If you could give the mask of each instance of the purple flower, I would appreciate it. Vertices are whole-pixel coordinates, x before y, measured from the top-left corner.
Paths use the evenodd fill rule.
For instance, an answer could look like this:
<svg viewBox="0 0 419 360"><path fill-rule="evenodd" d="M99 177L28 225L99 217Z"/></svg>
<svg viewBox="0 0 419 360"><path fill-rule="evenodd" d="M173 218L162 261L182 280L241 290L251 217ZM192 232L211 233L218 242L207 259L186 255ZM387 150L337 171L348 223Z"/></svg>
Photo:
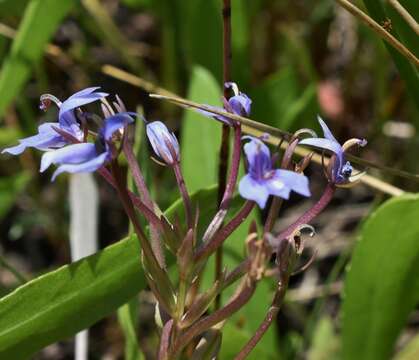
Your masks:
<svg viewBox="0 0 419 360"><path fill-rule="evenodd" d="M330 181L336 184L342 184L348 182L352 174L353 168L349 161L346 161L345 156L345 151L354 145L365 146L368 142L364 139L350 139L342 145L337 141L324 121L318 116L318 120L323 130L324 138L310 138L304 139L298 144L312 146L330 151L336 155L336 158L331 169Z"/></svg>
<svg viewBox="0 0 419 360"><path fill-rule="evenodd" d="M146 125L146 130L147 136L151 144L153 149L157 156L158 156L167 163L165 164L172 165L180 160L179 148L179 144L177 139L175 135L169 131L165 124L159 121L155 121Z"/></svg>
<svg viewBox="0 0 419 360"><path fill-rule="evenodd" d="M78 123L74 114L74 109L100 99L108 95L102 92L95 92L99 87L90 87L76 93L63 102L59 101L55 96L47 94L41 96L41 103L40 108L45 111L52 101L59 107L58 123L44 123L38 127L38 134L19 140L19 145L4 149L1 153L9 153L13 155L21 154L27 147L32 147L44 151L50 149L61 148L69 142L57 132L54 128L67 132L81 142L83 136L83 132Z"/></svg>
<svg viewBox="0 0 419 360"><path fill-rule="evenodd" d="M307 197L311 195L309 188L309 183L306 176L291 171L280 169L272 169L272 162L269 148L260 140L254 137L246 136L246 138L251 140L243 146L248 162L248 174L243 177L239 184L239 192L242 197L256 202L260 208L264 208L270 194L288 200L291 190Z"/></svg>
<svg viewBox="0 0 419 360"><path fill-rule="evenodd" d="M100 130L95 143L80 143L69 145L60 149L48 151L42 156L40 172L43 172L52 164L60 165L54 173L52 177L52 182L60 174L64 172L75 173L92 172L98 169L113 158L113 154L112 137L116 132L125 128L130 123L134 121L127 113L120 113L107 118L104 125Z"/></svg>
<svg viewBox="0 0 419 360"><path fill-rule="evenodd" d="M223 98L224 104L224 108L208 105L204 105L207 107L214 110L221 111L227 111L234 114L245 117L249 116L251 110L251 106L252 100L245 94L239 91L237 84L233 82L228 82L224 85L226 89L231 88L234 94L233 96L228 99ZM208 111L202 110L198 110L202 114L214 118L226 124L231 125L231 120L221 115L217 115Z"/></svg>

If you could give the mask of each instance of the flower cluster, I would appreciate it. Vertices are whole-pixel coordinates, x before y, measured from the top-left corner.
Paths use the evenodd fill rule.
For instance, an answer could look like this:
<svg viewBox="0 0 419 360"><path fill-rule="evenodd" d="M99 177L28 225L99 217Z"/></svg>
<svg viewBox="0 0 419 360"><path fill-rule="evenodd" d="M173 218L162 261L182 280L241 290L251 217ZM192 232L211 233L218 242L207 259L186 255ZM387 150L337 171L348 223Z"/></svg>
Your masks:
<svg viewBox="0 0 419 360"><path fill-rule="evenodd" d="M233 149L224 193L219 192L219 207L202 235L198 230L199 216L198 205L193 202L182 175L180 147L176 136L160 121L148 122L144 119L147 137L155 154L174 174L183 203L185 216L183 222L166 218L152 200L127 133L137 114L127 111L119 97L111 104L107 101L108 93L100 92L98 87L91 87L78 92L62 102L52 95L41 95L41 109L46 111L53 102L59 109L57 122L40 124L36 135L20 140L18 145L4 149L5 153L17 155L29 147L43 151L40 169L42 173L52 165L57 165L52 180L62 173L98 172L116 190L140 243L145 277L158 302L157 311L163 310L170 319L164 325L162 331L167 340L160 343L161 358L178 358L187 344L194 345L193 339L215 329L214 325L221 323L247 303L254 291L257 283L264 275L272 255L276 255L276 272L280 280L274 301L282 301L285 291L279 287L286 285L304 248L301 238L302 229L314 229L308 225L330 202L337 187L352 186L359 177L354 175L352 166L346 159L346 151L354 145L365 146L366 140L352 139L340 145L322 119L318 118L325 137L320 138L311 130L312 137L301 139L302 130L290 137L280 166L278 167L279 149L272 154L263 137L243 136L240 122L200 109L200 113L234 128ZM280 199L288 200L292 191L307 198L311 196L309 181L304 172L311 159L311 153L296 164L292 161L296 145L314 147L331 153L326 172L328 182L320 199L287 228L276 234L273 224L278 215ZM261 237L255 223L251 226L246 240L247 256L240 265L229 273L223 273L213 286L199 293L199 283L209 257L221 247L228 237L248 218L256 204L262 209L267 208L268 215ZM224 85L233 95L227 99L223 98L224 108L207 105L206 109L225 112L244 117L249 116L252 102L246 94L240 92L236 84L231 82ZM241 277L242 281L224 307L208 315L210 304L222 291ZM123 170L117 159L122 152L125 156L139 195L127 189ZM177 258L178 271L177 288L168 274L165 257L166 250ZM241 209L226 222L236 187L242 198L246 199ZM85 112L81 107L100 101L102 115ZM136 212L143 215L149 224L149 232L142 228ZM245 156L245 175L238 179L243 148ZM204 350L198 348L193 358L201 358L197 353ZM267 206L270 195L275 199ZM172 337L173 328L177 336Z"/></svg>

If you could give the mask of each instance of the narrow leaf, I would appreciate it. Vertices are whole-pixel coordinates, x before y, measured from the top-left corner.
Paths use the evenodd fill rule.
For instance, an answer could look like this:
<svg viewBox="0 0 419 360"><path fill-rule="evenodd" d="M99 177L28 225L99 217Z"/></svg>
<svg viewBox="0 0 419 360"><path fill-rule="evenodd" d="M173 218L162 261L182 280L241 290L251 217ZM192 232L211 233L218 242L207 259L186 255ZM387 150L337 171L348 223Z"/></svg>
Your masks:
<svg viewBox="0 0 419 360"><path fill-rule="evenodd" d="M392 13L393 17L390 17L389 13L383 5L383 2L375 0L364 0L365 5L372 18L380 24L389 19L394 21L394 30L393 35L400 38L399 34L401 33L404 41L405 40L409 41L405 44L416 56L419 56L418 51L419 51L417 43L417 35L414 41L410 41L411 38L409 29L404 28L408 26L402 22L394 13ZM399 71L401 76L406 83L408 89L411 96L410 97L415 103L417 108L419 108L419 98L415 95L419 93L419 72L417 68L406 59L396 50L391 46L386 43L386 47L394 61ZM416 0L411 1L406 1L411 8L415 2L417 4ZM417 45L412 49L413 44Z"/></svg>

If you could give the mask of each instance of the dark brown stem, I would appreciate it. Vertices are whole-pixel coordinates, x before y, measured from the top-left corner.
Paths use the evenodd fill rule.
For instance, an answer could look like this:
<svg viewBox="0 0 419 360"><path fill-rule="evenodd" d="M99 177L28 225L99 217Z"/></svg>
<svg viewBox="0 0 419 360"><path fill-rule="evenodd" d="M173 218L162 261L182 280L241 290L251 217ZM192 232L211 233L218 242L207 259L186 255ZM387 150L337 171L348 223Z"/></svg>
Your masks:
<svg viewBox="0 0 419 360"><path fill-rule="evenodd" d="M222 16L223 20L223 77L224 98L229 99L228 89L224 85L227 82L231 81L231 62L232 58L231 35L231 0L223 0ZM218 179L218 203L221 204L227 181L228 159L230 150L229 145L230 129L228 125L223 124L219 158ZM215 260L215 281L220 278L222 271L222 246L217 249ZM215 308L219 308L221 301L221 296L217 296L215 303Z"/></svg>
<svg viewBox="0 0 419 360"><path fill-rule="evenodd" d="M203 318L190 327L176 342L173 347L173 353L178 354L192 339L216 324L226 319L236 312L249 301L255 290L256 284L250 278L246 277L243 282L244 286L238 295L234 296L229 303L222 308Z"/></svg>
<svg viewBox="0 0 419 360"><path fill-rule="evenodd" d="M231 0L223 0L222 16L223 18L223 79L224 83L231 81L231 65L232 57L231 34ZM228 99L228 89L225 89L224 94L225 92L225 98Z"/></svg>
<svg viewBox="0 0 419 360"><path fill-rule="evenodd" d="M292 234L298 226L310 223L315 217L319 215L330 202L332 199L336 189L335 185L331 183L328 183L320 199L308 210L293 223L280 233L276 238L279 241L286 238Z"/></svg>
<svg viewBox="0 0 419 360"><path fill-rule="evenodd" d="M154 205L144 179L131 145L128 141L124 141L123 150L130 168L134 181L139 192L143 200L145 205L154 213ZM151 245L153 251L159 263L160 267L165 268L165 259L159 234L157 227L152 223L150 223L150 227Z"/></svg>
<svg viewBox="0 0 419 360"><path fill-rule="evenodd" d="M246 201L246 202L237 214L224 227L219 230L211 241L207 244L203 244L197 251L195 255L194 259L196 263L209 256L222 245L225 240L230 236L232 232L240 226L246 219L252 210L255 203L252 201Z"/></svg>

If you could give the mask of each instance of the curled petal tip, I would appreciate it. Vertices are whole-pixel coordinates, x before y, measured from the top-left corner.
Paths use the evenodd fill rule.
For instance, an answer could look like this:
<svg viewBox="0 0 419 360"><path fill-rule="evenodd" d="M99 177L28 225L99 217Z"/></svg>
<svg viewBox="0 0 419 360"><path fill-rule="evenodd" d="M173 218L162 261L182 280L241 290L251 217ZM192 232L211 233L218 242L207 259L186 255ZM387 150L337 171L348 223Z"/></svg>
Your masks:
<svg viewBox="0 0 419 360"><path fill-rule="evenodd" d="M297 130L294 134L295 137L299 137L306 134L313 138L318 138L318 137L317 133L313 130L308 128L304 128Z"/></svg>
<svg viewBox="0 0 419 360"><path fill-rule="evenodd" d="M353 147L354 146L359 146L363 147L367 145L367 140L363 139L354 138L347 140L342 146L342 148L344 152Z"/></svg>
<svg viewBox="0 0 419 360"><path fill-rule="evenodd" d="M302 224L298 226L294 229L294 230L290 235L289 237L292 238L297 237L302 235L302 233L308 231L309 238L310 237L314 237L316 233L315 228L312 226L308 224Z"/></svg>
<svg viewBox="0 0 419 360"><path fill-rule="evenodd" d="M336 187L343 188L351 188L355 186L360 182L362 177L367 173L366 171L362 171L352 176L350 176L346 182L335 184Z"/></svg>
<svg viewBox="0 0 419 360"><path fill-rule="evenodd" d="M238 86L235 82L226 82L224 85L225 88L227 89L231 88L233 92L235 95L239 95L240 92Z"/></svg>

